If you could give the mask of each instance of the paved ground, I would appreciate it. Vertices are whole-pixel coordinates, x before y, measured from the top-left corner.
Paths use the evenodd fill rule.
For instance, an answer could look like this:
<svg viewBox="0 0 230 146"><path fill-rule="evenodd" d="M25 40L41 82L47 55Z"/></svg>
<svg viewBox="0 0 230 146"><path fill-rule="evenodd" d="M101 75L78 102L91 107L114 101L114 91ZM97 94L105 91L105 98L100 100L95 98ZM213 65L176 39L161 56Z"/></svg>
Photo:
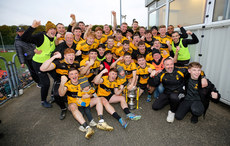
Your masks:
<svg viewBox="0 0 230 146"><path fill-rule="evenodd" d="M230 107L223 104L211 104L206 116L206 119L200 118L198 124L191 124L190 121L191 114L187 115L183 121L174 121L174 123L170 124L166 122L166 118L169 107L166 107L160 111L153 111L151 108L151 104L145 102L145 97L142 97L139 110L133 110L134 113L142 115L142 119L138 121L129 121L128 129L123 129L118 122L107 113L104 113L104 117L107 122L116 129L110 132L100 130L95 128L95 133L90 140L86 140L83 133L78 130L79 125L73 118L70 112L67 113L66 119L62 121L58 119L59 117L59 109L57 105L53 104L54 105L52 109L46 109L40 106L40 100L39 89L34 86L28 88L22 96L12 99L0 107L0 119L2 120L2 124L0 124L0 132L4 133L4 137L0 139L0 146L17 145L23 146L28 145L38 146L36 145L53 145L57 146L68 145L120 145L124 146L129 145L209 145L207 146L213 145L217 146L230 145ZM114 107L123 118L125 115L117 103ZM93 115L97 122L95 109L92 109Z"/></svg>

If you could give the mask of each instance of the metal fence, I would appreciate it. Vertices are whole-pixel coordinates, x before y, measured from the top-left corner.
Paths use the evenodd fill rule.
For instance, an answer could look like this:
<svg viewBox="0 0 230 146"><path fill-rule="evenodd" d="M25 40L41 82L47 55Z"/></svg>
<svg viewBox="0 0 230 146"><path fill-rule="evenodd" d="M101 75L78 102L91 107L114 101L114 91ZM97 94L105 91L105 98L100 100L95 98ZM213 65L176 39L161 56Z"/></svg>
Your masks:
<svg viewBox="0 0 230 146"><path fill-rule="evenodd" d="M8 61L3 57L0 55L1 70L0 79L0 106L8 100L14 97L18 97L19 95L23 94L23 89L27 88L28 87L32 84L33 84L33 80L27 68L22 69L20 66L20 64L16 54L14 54L12 58L12 61Z"/></svg>

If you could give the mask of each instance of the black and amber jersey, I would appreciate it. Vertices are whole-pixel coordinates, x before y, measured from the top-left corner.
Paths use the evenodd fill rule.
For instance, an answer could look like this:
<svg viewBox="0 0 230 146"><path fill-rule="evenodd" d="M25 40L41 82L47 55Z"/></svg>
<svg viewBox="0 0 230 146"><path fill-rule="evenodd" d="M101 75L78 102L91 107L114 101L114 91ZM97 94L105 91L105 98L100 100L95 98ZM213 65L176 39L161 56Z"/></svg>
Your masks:
<svg viewBox="0 0 230 146"><path fill-rule="evenodd" d="M118 47L120 48L117 48L115 52L116 56L120 57L123 56L124 56L125 52L129 52L131 55L133 51L132 48L129 48L128 51L124 51L123 47Z"/></svg>
<svg viewBox="0 0 230 146"><path fill-rule="evenodd" d="M69 64L64 60L66 59L61 59L63 60L56 60L53 62L51 63L55 66L56 70L56 73L59 75L57 76L59 80L63 74L64 75L68 76L68 71L70 68L74 68L79 69L80 67L80 65L78 61L74 61L73 64Z"/></svg>
<svg viewBox="0 0 230 146"><path fill-rule="evenodd" d="M126 76L123 78L121 78L117 77L117 82L118 86L122 85L126 86L128 84L128 80L127 80Z"/></svg>
<svg viewBox="0 0 230 146"><path fill-rule="evenodd" d="M97 94L97 96L102 97L106 97L112 95L110 94L114 94L114 88L118 88L118 85L116 81L111 82L110 83L109 78L108 76L104 76L102 77L103 81L102 83L98 85Z"/></svg>
<svg viewBox="0 0 230 146"><path fill-rule="evenodd" d="M114 45L117 46L117 43L121 43L121 45L124 40L129 40L127 38L123 36L121 40L119 41L118 42L115 38L114 43Z"/></svg>
<svg viewBox="0 0 230 146"><path fill-rule="evenodd" d="M138 46L135 46L131 41L129 45L130 45L130 48L134 49L132 50L137 50L138 48Z"/></svg>
<svg viewBox="0 0 230 146"><path fill-rule="evenodd" d="M95 40L94 40L98 48L99 44L102 44L106 42L107 41L107 37L103 35L102 36L100 39L95 38Z"/></svg>
<svg viewBox="0 0 230 146"><path fill-rule="evenodd" d="M155 68L152 64L146 63L146 67L145 68L141 68L139 65L137 68L138 82L138 83L143 84L147 84L150 74L148 71L149 67L150 68L154 70Z"/></svg>
<svg viewBox="0 0 230 146"><path fill-rule="evenodd" d="M161 49L160 47L162 57L167 58L169 55L170 57L169 49L168 51L168 46L166 42L169 41L171 45L172 43L172 38L170 36L166 35L165 37L157 36L155 36L156 39L160 41L161 45ZM168 52L166 53L168 54L164 54L163 50L164 51Z"/></svg>
<svg viewBox="0 0 230 146"><path fill-rule="evenodd" d="M87 58L90 50L92 49L96 49L97 45L98 44L94 43L91 45L87 44L86 40L82 41L77 44L76 50L81 50L82 54L82 59L83 59Z"/></svg>
<svg viewBox="0 0 230 146"><path fill-rule="evenodd" d="M86 107L89 106L90 102L90 98L82 98L82 96L78 96L80 95L78 94L82 95L84 94L80 94L82 92L80 86L80 84L75 85L71 83L71 80L69 80L66 84L65 82L65 86L67 89L67 94L66 92L68 103L69 104L74 103L78 105L78 106L82 106L82 105ZM84 102L86 104L81 104Z"/></svg>
<svg viewBox="0 0 230 146"><path fill-rule="evenodd" d="M103 33L103 37L104 35L107 39L107 37L113 35L113 30L110 30L109 34L107 34Z"/></svg>
<svg viewBox="0 0 230 146"><path fill-rule="evenodd" d="M82 91L80 89L80 84L75 85L71 83L71 80L69 80L66 84L65 82L65 86L67 89L67 94L66 92L68 103L69 104L74 103L78 105L78 106L82 106L83 104L82 105L83 101L85 103L84 106L89 106L90 102L90 98L87 98L85 99L78 96L78 92Z"/></svg>
<svg viewBox="0 0 230 146"><path fill-rule="evenodd" d="M78 40L74 40L74 43L77 44L82 41L83 41L85 40L80 37L81 38L77 41Z"/></svg>
<svg viewBox="0 0 230 146"><path fill-rule="evenodd" d="M133 71L136 71L137 67L135 63L133 62L127 65L123 62L120 62L120 61L116 64L123 67L125 71L126 77L128 79L132 78L133 76Z"/></svg>
<svg viewBox="0 0 230 146"><path fill-rule="evenodd" d="M115 51L120 47L114 46L112 48L108 48L108 45L106 43L105 47L106 45L106 51L109 50L113 53L115 53Z"/></svg>
<svg viewBox="0 0 230 146"><path fill-rule="evenodd" d="M90 70L88 75L85 75L85 77L90 78L93 74L97 75L100 67L100 62L97 60L96 59L94 63L91 67L90 65ZM83 67L87 65L86 62L89 61L89 58L87 58L83 59L80 63L80 67Z"/></svg>

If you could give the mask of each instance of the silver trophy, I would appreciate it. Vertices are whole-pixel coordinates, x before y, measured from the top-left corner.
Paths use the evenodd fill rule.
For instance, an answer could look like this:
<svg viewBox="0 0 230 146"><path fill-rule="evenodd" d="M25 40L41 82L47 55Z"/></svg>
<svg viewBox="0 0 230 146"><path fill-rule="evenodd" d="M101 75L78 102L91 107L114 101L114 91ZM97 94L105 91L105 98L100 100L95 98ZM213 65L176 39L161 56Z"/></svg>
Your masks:
<svg viewBox="0 0 230 146"><path fill-rule="evenodd" d="M131 89L133 90L129 90L127 95L129 99L130 99L128 103L129 109L131 109L131 110L136 108L136 98L138 103L137 94L136 95L137 91L136 89ZM138 106L137 104L137 108L138 110Z"/></svg>

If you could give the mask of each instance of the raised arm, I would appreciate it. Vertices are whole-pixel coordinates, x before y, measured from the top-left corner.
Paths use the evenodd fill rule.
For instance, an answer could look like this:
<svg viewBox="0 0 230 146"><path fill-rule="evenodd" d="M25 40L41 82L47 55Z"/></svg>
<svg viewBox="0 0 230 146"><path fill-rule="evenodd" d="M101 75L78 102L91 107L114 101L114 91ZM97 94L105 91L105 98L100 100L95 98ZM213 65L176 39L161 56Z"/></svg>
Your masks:
<svg viewBox="0 0 230 146"><path fill-rule="evenodd" d="M113 26L112 30L115 31L117 26L116 12L114 11L112 11L113 19Z"/></svg>
<svg viewBox="0 0 230 146"><path fill-rule="evenodd" d="M102 74L103 76L103 74L108 72L108 70L106 68L100 72L94 79L94 83L96 84L100 84L103 83Z"/></svg>
<svg viewBox="0 0 230 146"><path fill-rule="evenodd" d="M49 71L55 69L54 63L53 65L52 62L56 59L60 59L61 57L61 53L59 52L55 52L53 56L49 59L47 60L41 65L40 70L44 72L47 71Z"/></svg>
<svg viewBox="0 0 230 146"><path fill-rule="evenodd" d="M44 37L42 33L40 33L33 35L32 34L39 25L40 27L41 21L34 20L32 24L33 25L29 27L24 33L21 37L23 41L28 43L32 43L36 45L38 47L42 45L44 40Z"/></svg>
<svg viewBox="0 0 230 146"><path fill-rule="evenodd" d="M110 68L115 68L116 65L119 61L123 60L123 56L119 57L116 61L111 64Z"/></svg>
<svg viewBox="0 0 230 146"><path fill-rule="evenodd" d="M85 75L92 65L94 64L95 60L91 59L90 59L89 63L85 66L81 68L80 74L83 75Z"/></svg>
<svg viewBox="0 0 230 146"><path fill-rule="evenodd" d="M67 91L67 87L65 87L65 84L68 80L69 79L65 76L61 76L61 81L58 91L60 96L64 96L65 95Z"/></svg>

